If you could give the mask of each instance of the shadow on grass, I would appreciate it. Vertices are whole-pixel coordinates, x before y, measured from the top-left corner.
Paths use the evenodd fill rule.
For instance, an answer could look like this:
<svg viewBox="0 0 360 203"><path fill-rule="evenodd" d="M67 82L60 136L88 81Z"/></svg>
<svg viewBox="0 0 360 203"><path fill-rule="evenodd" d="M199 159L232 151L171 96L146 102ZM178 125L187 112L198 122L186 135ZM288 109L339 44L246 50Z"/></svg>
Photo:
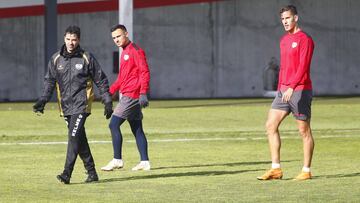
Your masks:
<svg viewBox="0 0 360 203"><path fill-rule="evenodd" d="M151 170L171 169L188 168L194 168L205 167L222 166L234 167L235 166L241 166L245 165L247 166L252 165L267 164L271 164L271 161L260 161L256 162L242 162L226 163L222 163L206 164L184 165L186 166L168 166L153 168ZM297 160L287 160L283 161L280 162L286 162L299 161Z"/></svg>
<svg viewBox="0 0 360 203"><path fill-rule="evenodd" d="M360 176L360 173L352 173L350 174L340 174L328 175L312 176L312 179L323 179L336 178L340 178L355 177ZM281 180L289 180L293 181L295 179L293 178L284 178Z"/></svg>
<svg viewBox="0 0 360 203"><path fill-rule="evenodd" d="M341 174L327 175L313 176L313 178L320 179L336 178L340 178L353 177L360 176L360 173L351 173L349 174Z"/></svg>
<svg viewBox="0 0 360 203"><path fill-rule="evenodd" d="M100 179L98 182L88 183L71 183L71 185L92 184L96 184L112 182L128 181L137 180L155 179L162 178L184 177L205 176L231 175L244 173L251 172L263 171L266 169L256 169L252 170L248 170L226 171L208 171L188 172L170 173L162 174L158 174L139 176L135 176L119 178ZM337 174L331 175L313 176L313 179L319 179L336 178L340 178L355 177L360 176L360 173L352 173L350 174ZM292 178L284 178L280 180L273 180L276 181L294 181L294 179ZM271 181L261 181L264 182L273 182Z"/></svg>
<svg viewBox="0 0 360 203"><path fill-rule="evenodd" d="M250 172L254 172L267 170L264 168L260 168L262 169L243 170L229 171L220 171L216 170L210 171L183 172L173 173L155 174L142 176L135 176L119 178L101 179L97 182L95 183L105 183L110 182L127 181L134 180L151 179L166 178L177 177L181 177L204 176L209 176L230 175L243 173ZM246 165L247 166L265 164L269 164L272 162L268 161L260 161L256 162L243 162L225 163L205 164L199 165L201 164L182 166L174 166L164 167L152 168L151 171L165 169L171 169L192 168L206 167L221 166L226 166L231 167L238 166L242 166ZM288 162L297 161L295 160L288 160L284 161L281 162ZM72 183L72 185L83 184L87 184L85 183Z"/></svg>
<svg viewBox="0 0 360 203"><path fill-rule="evenodd" d="M264 169L258 169L254 170L247 170L227 171L208 171L188 172L171 173L161 174L157 174L140 176L136 176L120 178L116 178L104 179L98 181L97 183L103 183L112 182L125 181L138 180L153 179L164 178L181 177L185 177L204 176L210 176L229 175L238 174L242 173L259 171ZM84 183L80 183L78 184L82 184Z"/></svg>

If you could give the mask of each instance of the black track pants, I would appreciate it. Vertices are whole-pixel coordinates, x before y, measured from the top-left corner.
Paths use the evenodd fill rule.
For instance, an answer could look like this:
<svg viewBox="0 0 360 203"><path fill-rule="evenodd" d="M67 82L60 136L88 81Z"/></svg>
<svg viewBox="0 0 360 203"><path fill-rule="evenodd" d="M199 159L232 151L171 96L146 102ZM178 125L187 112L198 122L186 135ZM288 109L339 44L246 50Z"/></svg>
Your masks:
<svg viewBox="0 0 360 203"><path fill-rule="evenodd" d="M90 173L95 172L95 165L87 139L85 129L84 127L86 119L89 114L85 113L80 114L76 114L69 116L64 117L68 127L68 140L66 160L64 168L64 172L70 176L71 176L76 160L78 154L82 160L84 164L85 169Z"/></svg>

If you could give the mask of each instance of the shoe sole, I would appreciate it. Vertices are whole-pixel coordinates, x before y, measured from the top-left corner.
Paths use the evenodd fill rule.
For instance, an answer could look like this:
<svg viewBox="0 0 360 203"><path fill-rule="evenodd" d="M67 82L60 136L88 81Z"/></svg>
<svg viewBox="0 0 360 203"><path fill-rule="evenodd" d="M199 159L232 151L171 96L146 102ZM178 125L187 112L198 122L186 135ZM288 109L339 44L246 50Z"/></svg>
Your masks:
<svg viewBox="0 0 360 203"><path fill-rule="evenodd" d="M68 182L63 179L58 175L57 178L60 182L61 183L66 184L70 184L70 182Z"/></svg>
<svg viewBox="0 0 360 203"><path fill-rule="evenodd" d="M280 177L275 178L271 177L267 179L261 178L263 177L257 177L258 180L281 180L282 178L282 176Z"/></svg>
<svg viewBox="0 0 360 203"><path fill-rule="evenodd" d="M148 168L150 169L132 169L132 171L142 171L140 170L145 171L150 171L152 169Z"/></svg>
<svg viewBox="0 0 360 203"><path fill-rule="evenodd" d="M112 169L107 170L109 169L105 169L101 168L102 171L112 171L118 169L122 169L123 167L124 166L120 167L116 167Z"/></svg>

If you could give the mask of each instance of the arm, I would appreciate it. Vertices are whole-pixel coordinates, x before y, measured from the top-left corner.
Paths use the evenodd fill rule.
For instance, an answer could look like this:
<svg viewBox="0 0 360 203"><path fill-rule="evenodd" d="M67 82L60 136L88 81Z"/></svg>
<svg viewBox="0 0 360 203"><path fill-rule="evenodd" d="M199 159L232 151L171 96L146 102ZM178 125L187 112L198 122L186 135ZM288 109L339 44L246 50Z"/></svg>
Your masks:
<svg viewBox="0 0 360 203"><path fill-rule="evenodd" d="M102 70L99 64L96 59L92 56L90 58L89 65L90 73L93 80L95 84L98 88L101 96L102 96L102 102L105 106L104 115L108 119L110 118L113 112L112 107L112 99L109 92L109 83L107 78L105 74Z"/></svg>
<svg viewBox="0 0 360 203"><path fill-rule="evenodd" d="M149 91L150 73L148 65L146 59L145 53L143 50L139 50L138 52L137 50L137 58L136 62L138 67L139 67L140 81L140 96L139 100L140 106L144 108L148 106L149 104L147 96L147 92Z"/></svg>
<svg viewBox="0 0 360 203"><path fill-rule="evenodd" d="M113 95L117 92L115 91L118 91L120 87L120 73L119 73L116 81L110 86L110 90L109 91L111 95Z"/></svg>
<svg viewBox="0 0 360 203"><path fill-rule="evenodd" d="M140 74L140 84L141 82L140 90L140 94L147 94L147 93L149 90L150 77L150 73L148 65L146 58L145 53L143 50L139 50L138 52L137 50L137 65L139 66Z"/></svg>
<svg viewBox="0 0 360 203"><path fill-rule="evenodd" d="M45 76L44 81L44 88L43 93L41 97L41 99L46 101L47 103L51 98L52 94L56 84L56 77L55 79L56 74L55 69L55 65L53 59L51 59L48 64L48 68L47 73Z"/></svg>
<svg viewBox="0 0 360 203"><path fill-rule="evenodd" d="M98 88L99 90L99 92L102 98L102 103L106 104L107 103L112 102L109 92L109 83L107 77L103 71L102 70L99 64L96 59L92 56L90 56L89 67L91 77L93 80L93 81Z"/></svg>
<svg viewBox="0 0 360 203"><path fill-rule="evenodd" d="M41 112L39 113L43 113L45 105L50 99L52 95L53 91L55 87L56 81L55 74L56 76L55 69L55 64L52 62L54 61L53 58L50 61L49 60L47 72L44 79L44 89L42 95L38 100L33 106L33 111L36 113Z"/></svg>
<svg viewBox="0 0 360 203"><path fill-rule="evenodd" d="M296 72L295 76L291 79L290 83L290 87L293 89L295 89L298 84L300 83L304 76L309 70L314 47L314 44L311 38L306 38L300 42L300 52L299 65Z"/></svg>

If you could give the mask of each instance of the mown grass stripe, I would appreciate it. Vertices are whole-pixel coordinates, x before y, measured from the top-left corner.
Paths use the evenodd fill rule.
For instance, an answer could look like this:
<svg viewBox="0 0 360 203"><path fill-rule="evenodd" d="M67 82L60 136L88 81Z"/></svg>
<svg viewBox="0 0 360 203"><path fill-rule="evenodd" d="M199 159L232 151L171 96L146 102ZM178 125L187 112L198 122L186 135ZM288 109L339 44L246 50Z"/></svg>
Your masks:
<svg viewBox="0 0 360 203"><path fill-rule="evenodd" d="M153 143L168 142L182 142L203 141L242 141L261 140L265 140L268 138L264 136L265 137L244 138L188 138L166 139L157 139L149 140L147 141ZM65 141L55 141L53 142L24 142L4 143L0 143L0 146L5 146L24 145L56 145L67 144L67 142ZM349 135L325 135L323 136L318 136L314 139L335 138L359 138L359 136ZM91 141L88 141L89 143L94 144L107 144L111 143L111 141L99 140L95 140ZM295 137L281 136L281 139L299 139L299 137ZM134 143L136 141L132 140L125 140L124 142L130 143Z"/></svg>

